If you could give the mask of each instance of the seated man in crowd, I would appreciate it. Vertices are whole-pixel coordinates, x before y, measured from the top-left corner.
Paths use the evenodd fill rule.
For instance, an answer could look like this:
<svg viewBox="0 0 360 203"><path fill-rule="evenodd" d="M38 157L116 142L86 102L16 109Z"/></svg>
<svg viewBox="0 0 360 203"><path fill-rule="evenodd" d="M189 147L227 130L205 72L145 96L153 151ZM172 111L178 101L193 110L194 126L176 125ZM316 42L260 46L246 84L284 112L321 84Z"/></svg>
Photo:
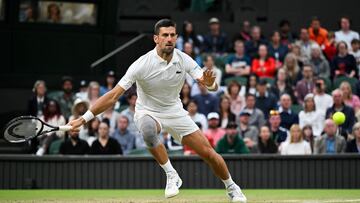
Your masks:
<svg viewBox="0 0 360 203"><path fill-rule="evenodd" d="M109 136L110 127L108 119L103 119L105 120L101 121L99 126L98 133L98 139L94 141L90 149L90 154L100 155L109 154L122 154L122 150L121 147L117 141Z"/></svg>
<svg viewBox="0 0 360 203"><path fill-rule="evenodd" d="M37 80L34 85L32 91L33 91L33 95L29 101L28 100L27 110L27 114L30 115L34 116L39 117L43 115L43 109L44 109L47 102L48 102L48 98L46 94L46 85L45 81L41 80Z"/></svg>
<svg viewBox="0 0 360 203"><path fill-rule="evenodd" d="M117 140L120 145L124 155L130 154L128 153L135 148L135 135L131 133L128 129L128 127L129 121L127 117L123 115L122 115L118 117L117 122L117 127L115 131L111 136L113 138Z"/></svg>
<svg viewBox="0 0 360 203"><path fill-rule="evenodd" d="M328 32L325 28L321 27L321 25L320 21L317 17L313 17L311 24L308 30L310 39L314 41L320 46L324 46L328 44Z"/></svg>
<svg viewBox="0 0 360 203"><path fill-rule="evenodd" d="M197 102L198 106L198 112L205 115L206 116L211 112L218 112L219 104L219 97L213 94L210 94L206 87L201 85L199 86L200 90L200 94L198 94L193 97L193 100Z"/></svg>
<svg viewBox="0 0 360 203"><path fill-rule="evenodd" d="M225 77L242 76L247 76L250 74L250 70L251 60L246 54L245 56L245 46L243 41L238 40L234 42L234 46L235 54L230 56L227 61L226 63L225 70L226 74Z"/></svg>
<svg viewBox="0 0 360 203"><path fill-rule="evenodd" d="M256 98L255 95L251 94L247 94L246 97L246 105L243 110L245 110L250 113L249 124L249 125L257 127L258 129L262 128L260 127L266 124L266 122L264 117L264 113L259 109L255 107Z"/></svg>
<svg viewBox="0 0 360 203"><path fill-rule="evenodd" d="M251 59L255 58L256 55L261 44L266 45L268 45L268 43L264 38L263 40L262 35L261 28L258 26L253 26L251 30L251 40L247 41L246 40L245 47L246 53Z"/></svg>
<svg viewBox="0 0 360 203"><path fill-rule="evenodd" d="M292 103L290 95L286 94L283 94L280 99L280 105L279 110L281 118L281 122L280 126L286 128L288 131L293 124L297 124L299 123L299 119L298 114L294 113L291 109Z"/></svg>
<svg viewBox="0 0 360 203"><path fill-rule="evenodd" d="M315 81L313 73L313 68L311 64L304 64L303 68L302 73L303 78L301 80L297 82L295 89L295 95L297 98L297 100L298 104L303 105L304 99L305 96L310 93L313 93L313 91L315 87Z"/></svg>
<svg viewBox="0 0 360 203"><path fill-rule="evenodd" d="M270 110L278 108L277 107L277 100L275 96L269 91L267 89L267 81L263 79L261 79L257 85L256 100L256 108L260 109L264 114L266 120L267 118L268 120Z"/></svg>
<svg viewBox="0 0 360 203"><path fill-rule="evenodd" d="M204 132L205 137L206 136L210 143L212 147L215 147L218 142L225 134L225 130L219 127L219 121L220 117L218 113L216 112L212 112L207 115L208 122L208 130Z"/></svg>
<svg viewBox="0 0 360 203"><path fill-rule="evenodd" d="M351 45L351 41L354 39L359 39L359 33L355 31L351 30L350 26L351 26L349 17L343 16L340 20L340 25L341 29L340 30L335 32L335 41L338 43L342 41L346 42L347 46L350 47Z"/></svg>
<svg viewBox="0 0 360 203"><path fill-rule="evenodd" d="M332 119L327 119L325 122L324 130L325 134L322 134L324 135L318 137L315 141L314 148L314 154L329 154L344 153L346 148L346 142L344 138L336 132L338 132L337 126Z"/></svg>
<svg viewBox="0 0 360 203"><path fill-rule="evenodd" d="M240 116L239 121L240 119L239 126L239 134L240 136L243 140L248 149L252 152L256 152L257 151L258 135L259 131L258 131L257 127L249 125L249 119L251 115L251 113L245 110L244 109L241 113L240 111Z"/></svg>
<svg viewBox="0 0 360 203"><path fill-rule="evenodd" d="M58 102L60 106L63 116L68 120L71 115L71 110L76 98L75 94L73 92L73 80L72 78L68 76L64 76L62 79L62 91L57 93L58 94L54 94L52 98Z"/></svg>
<svg viewBox="0 0 360 203"><path fill-rule="evenodd" d="M71 132L70 130L69 134L69 138L67 139L62 143L61 142L59 153L65 155L81 155L88 154L89 152L89 146L87 142L86 141L79 138L79 133L77 132Z"/></svg>
<svg viewBox="0 0 360 203"><path fill-rule="evenodd" d="M244 142L240 137L237 130L238 126L235 122L229 122L226 128L226 133L221 140L220 139L216 147L216 151L220 154L245 154L249 153L249 151Z"/></svg>
<svg viewBox="0 0 360 203"><path fill-rule="evenodd" d="M271 139L272 138L278 146L283 142L286 141L289 133L287 129L280 126L281 120L280 112L276 110L271 110L270 112L270 116L269 120L270 130L272 135Z"/></svg>
<svg viewBox="0 0 360 203"><path fill-rule="evenodd" d="M204 41L203 45L204 45L203 51L207 53L221 54L227 51L228 47L228 42L227 35L223 32L221 31L220 26L220 22L218 18L212 17L209 21L209 28L210 32L206 35L204 37Z"/></svg>

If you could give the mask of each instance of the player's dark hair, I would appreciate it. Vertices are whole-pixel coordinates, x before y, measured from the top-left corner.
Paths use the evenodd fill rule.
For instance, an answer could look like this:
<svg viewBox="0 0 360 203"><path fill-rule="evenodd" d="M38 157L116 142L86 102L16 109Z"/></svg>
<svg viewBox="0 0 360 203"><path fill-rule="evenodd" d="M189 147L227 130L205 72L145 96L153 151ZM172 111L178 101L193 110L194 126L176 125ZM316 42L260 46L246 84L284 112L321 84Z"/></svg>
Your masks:
<svg viewBox="0 0 360 203"><path fill-rule="evenodd" d="M158 35L161 27L175 27L176 30L176 23L173 21L169 19L163 19L159 20L155 25L154 28L154 34L157 35Z"/></svg>

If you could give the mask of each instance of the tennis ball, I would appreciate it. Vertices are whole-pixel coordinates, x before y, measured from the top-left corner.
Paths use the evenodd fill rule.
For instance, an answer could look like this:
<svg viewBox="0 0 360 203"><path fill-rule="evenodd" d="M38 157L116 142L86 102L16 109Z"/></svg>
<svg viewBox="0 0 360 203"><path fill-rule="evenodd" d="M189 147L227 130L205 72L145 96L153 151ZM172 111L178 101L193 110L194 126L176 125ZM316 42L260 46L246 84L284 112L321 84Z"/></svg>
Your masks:
<svg viewBox="0 0 360 203"><path fill-rule="evenodd" d="M332 119L335 123L335 124L340 125L344 123L346 119L345 114L341 112L337 112L333 114Z"/></svg>

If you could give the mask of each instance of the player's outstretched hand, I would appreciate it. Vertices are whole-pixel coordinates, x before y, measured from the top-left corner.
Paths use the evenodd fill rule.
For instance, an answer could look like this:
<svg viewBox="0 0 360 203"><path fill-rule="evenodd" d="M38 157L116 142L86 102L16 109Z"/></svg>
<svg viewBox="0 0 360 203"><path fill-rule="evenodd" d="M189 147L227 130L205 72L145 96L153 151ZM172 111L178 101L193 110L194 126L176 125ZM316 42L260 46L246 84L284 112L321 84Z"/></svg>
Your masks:
<svg viewBox="0 0 360 203"><path fill-rule="evenodd" d="M70 121L67 125L71 125L72 127L72 129L70 131L73 133L78 133L80 131L80 127L84 124L84 120L81 116L80 118Z"/></svg>
<svg viewBox="0 0 360 203"><path fill-rule="evenodd" d="M213 85L214 81L215 83L215 78L216 78L212 71L210 70L206 70L203 72L203 76L199 79L196 80L202 85L208 86L208 87Z"/></svg>

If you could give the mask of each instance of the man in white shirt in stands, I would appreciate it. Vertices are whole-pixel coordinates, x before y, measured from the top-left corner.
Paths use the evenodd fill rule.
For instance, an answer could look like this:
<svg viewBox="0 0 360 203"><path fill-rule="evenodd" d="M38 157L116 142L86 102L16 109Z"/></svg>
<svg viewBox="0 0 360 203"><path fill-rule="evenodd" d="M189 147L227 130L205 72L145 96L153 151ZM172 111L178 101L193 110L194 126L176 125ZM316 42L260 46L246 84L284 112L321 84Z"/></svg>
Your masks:
<svg viewBox="0 0 360 203"><path fill-rule="evenodd" d="M320 111L323 116L325 117L326 111L328 108L332 107L333 103L333 101L332 96L331 96L325 92L326 90L326 86L325 82L323 78L318 78L316 80L314 92L314 98L316 109Z"/></svg>
<svg viewBox="0 0 360 203"><path fill-rule="evenodd" d="M340 24L341 30L335 32L335 39L336 43L340 42L341 41L345 41L350 50L351 48L351 41L354 39L359 39L359 33L354 31L350 30L350 19L347 17L342 17L340 20Z"/></svg>
<svg viewBox="0 0 360 203"><path fill-rule="evenodd" d="M92 107L81 118L71 121L69 124L73 126L72 131L76 131L84 124L100 113L112 106L124 92L128 89L136 82L138 98L136 103L134 120L139 130L141 131L148 148L150 152L166 173L167 177L167 183L165 191L165 197L169 198L178 194L182 181L170 162L165 147L161 142L158 134L163 129L168 132L176 139L182 143L192 148L212 169L216 175L224 182L230 202L246 202L246 198L243 194L239 186L232 180L227 167L222 157L216 153L198 127L183 108L179 95L181 89L185 81L186 73L190 75L202 85L206 86L211 91L217 91L218 85L215 81L215 77L211 71L203 71L194 60L184 53L175 48L177 36L176 31L176 25L173 21L166 19L162 19L155 24L153 38L156 45L155 49L142 56L131 65L123 77L113 89L98 99Z"/></svg>

